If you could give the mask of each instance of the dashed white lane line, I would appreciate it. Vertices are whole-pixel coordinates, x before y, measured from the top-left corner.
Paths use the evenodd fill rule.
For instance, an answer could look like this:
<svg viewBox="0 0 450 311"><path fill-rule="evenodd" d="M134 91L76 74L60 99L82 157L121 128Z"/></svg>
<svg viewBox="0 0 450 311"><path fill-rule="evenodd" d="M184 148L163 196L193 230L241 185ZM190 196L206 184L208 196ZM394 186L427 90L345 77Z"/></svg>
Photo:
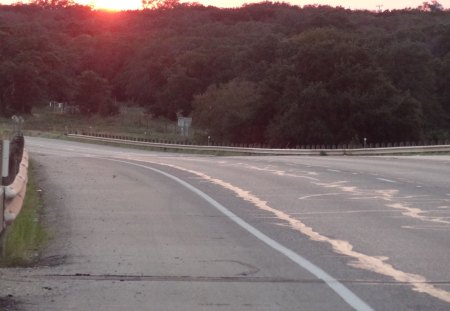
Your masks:
<svg viewBox="0 0 450 311"><path fill-rule="evenodd" d="M305 258L274 240L257 229L239 217L228 209L200 190L186 182L172 175L160 170L147 166L125 161L109 159L109 160L139 167L150 170L165 176L175 181L191 191L201 197L234 222L254 236L272 248L285 256L321 280L327 285L349 305L356 310L373 310L369 305L346 287L326 272Z"/></svg>

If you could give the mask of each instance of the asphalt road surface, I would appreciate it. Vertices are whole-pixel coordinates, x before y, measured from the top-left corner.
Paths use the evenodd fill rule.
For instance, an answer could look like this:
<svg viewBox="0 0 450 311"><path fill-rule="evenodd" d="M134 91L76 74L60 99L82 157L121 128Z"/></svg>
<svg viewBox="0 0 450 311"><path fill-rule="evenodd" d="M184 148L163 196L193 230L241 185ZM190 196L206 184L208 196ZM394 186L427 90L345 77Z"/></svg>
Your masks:
<svg viewBox="0 0 450 311"><path fill-rule="evenodd" d="M0 270L0 297L12 297L17 303L14 308L21 310L340 310L450 310L450 156L408 157L216 157L160 153L38 138L26 138L26 144L36 168L45 203L44 221L52 237L35 267Z"/></svg>

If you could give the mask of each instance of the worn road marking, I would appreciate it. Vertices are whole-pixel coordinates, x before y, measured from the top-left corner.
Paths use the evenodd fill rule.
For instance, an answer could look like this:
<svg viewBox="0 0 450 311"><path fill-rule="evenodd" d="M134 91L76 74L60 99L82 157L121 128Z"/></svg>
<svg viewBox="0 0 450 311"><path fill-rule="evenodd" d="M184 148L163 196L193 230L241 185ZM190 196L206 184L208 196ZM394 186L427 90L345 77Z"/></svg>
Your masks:
<svg viewBox="0 0 450 311"><path fill-rule="evenodd" d="M260 209L272 213L277 218L287 223L292 229L296 230L309 237L311 240L326 243L332 246L335 252L356 259L348 265L390 277L399 282L407 283L411 285L414 291L427 294L446 302L450 302L450 292L434 286L422 275L405 272L396 268L387 262L388 258L377 256L372 256L356 251L350 242L343 240L334 239L321 234L305 224L300 220L282 211L269 206L266 202L257 197L250 192L240 188L222 180L212 177L204 173L188 169L175 165L157 162L150 163L169 167L193 174L233 192L239 197L253 204ZM328 188L338 188L346 192L355 192L357 187L344 187L346 181L338 181L333 183L315 183ZM379 194L382 194L385 200L391 201L392 197L398 190L393 189L389 190L375 191ZM124 161L116 160L116 161L144 167L150 170L158 171L157 170L146 166ZM430 219L421 219L422 220L428 220L438 222L434 218ZM332 283L326 283L334 289ZM345 299L337 290L334 291ZM236 220L230 217L234 222Z"/></svg>
<svg viewBox="0 0 450 311"><path fill-rule="evenodd" d="M165 176L175 181L199 196L205 200L230 219L257 238L275 250L287 257L300 266L324 282L344 300L349 305L356 310L374 310L360 298L341 283L334 278L319 267L295 252L279 243L263 233L239 217L228 209L200 190L175 176L154 168L139 164L125 161L109 159L109 160L139 167L147 169Z"/></svg>
<svg viewBox="0 0 450 311"><path fill-rule="evenodd" d="M343 195L345 193L329 193L325 194L322 194L308 195L300 197L298 198L301 200L303 200L313 198L319 197L328 196Z"/></svg>
<svg viewBox="0 0 450 311"><path fill-rule="evenodd" d="M298 178L303 178L308 179L313 181L317 181L318 179L310 176L316 176L319 175L315 172L309 172L301 171L297 172L300 174L295 174L287 172L283 170L279 170L274 167L274 166L270 167L264 166L266 167L259 167L252 165L238 163L238 165L244 167L248 169L260 171L267 172L271 173L277 176L282 176Z"/></svg>
<svg viewBox="0 0 450 311"><path fill-rule="evenodd" d="M436 226L432 227L433 226L402 226L403 229L420 230L426 230L443 231L450 231L450 228L447 226L439 226L441 227Z"/></svg>
<svg viewBox="0 0 450 311"><path fill-rule="evenodd" d="M396 181L391 180L383 178L375 178L378 180L391 183L396 183Z"/></svg>

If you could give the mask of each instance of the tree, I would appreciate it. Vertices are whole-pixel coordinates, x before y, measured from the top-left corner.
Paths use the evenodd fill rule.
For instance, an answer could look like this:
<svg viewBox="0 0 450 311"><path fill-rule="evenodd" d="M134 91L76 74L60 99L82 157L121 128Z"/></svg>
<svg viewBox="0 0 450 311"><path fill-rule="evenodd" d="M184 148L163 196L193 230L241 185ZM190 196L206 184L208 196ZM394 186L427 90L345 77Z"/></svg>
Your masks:
<svg viewBox="0 0 450 311"><path fill-rule="evenodd" d="M142 0L141 3L142 3L142 7L144 10L149 9L171 9L180 6L180 0Z"/></svg>
<svg viewBox="0 0 450 311"><path fill-rule="evenodd" d="M409 95L403 95L408 89L398 89L392 85L390 80L377 65L376 60L364 46L363 40L336 29L325 28L306 32L292 38L283 48L285 56L294 69L281 87L281 96L275 101L276 111L275 116L267 130L267 137L272 144L282 146L288 145L346 143L361 137L370 137L374 141L387 141L420 138L422 133L421 112L421 104Z"/></svg>
<svg viewBox="0 0 450 311"><path fill-rule="evenodd" d="M273 119L267 131L267 137L272 145L283 147L294 147L298 144L319 144L332 143L334 134L332 130L329 118L333 116L332 111L332 107L330 107L331 99L330 95L322 83L312 84L304 88L299 80L290 80L286 89L283 100L284 110Z"/></svg>
<svg viewBox="0 0 450 311"><path fill-rule="evenodd" d="M193 98L197 91L201 90L201 82L196 78L189 77L184 73L177 73L179 74L172 75L167 79L167 83L163 90L158 93L156 106L150 107L150 112L158 113L171 119L175 119L177 114L180 113L183 115L189 115L192 109L191 104Z"/></svg>
<svg viewBox="0 0 450 311"><path fill-rule="evenodd" d="M260 89L258 85L252 82L236 79L218 86L212 85L202 94L195 97L193 119L195 124L205 129L208 133L215 141L226 142L256 142L252 139L256 132L254 126L258 122L256 121L258 108L261 98Z"/></svg>
<svg viewBox="0 0 450 311"><path fill-rule="evenodd" d="M439 12L444 10L443 6L438 1L434 0L430 1L432 2L422 2L424 3L420 6L419 7L420 10L432 12Z"/></svg>
<svg viewBox="0 0 450 311"><path fill-rule="evenodd" d="M19 63L15 63L11 61L7 61L0 64L0 98L1 114L4 116L9 116L15 113L26 114L31 113L31 109L44 98L45 81L39 74L39 70L32 64L23 62Z"/></svg>
<svg viewBox="0 0 450 311"><path fill-rule="evenodd" d="M0 116L8 116L10 110L11 100L15 91L15 89L13 77L15 69L15 64L9 61L0 63Z"/></svg>
<svg viewBox="0 0 450 311"><path fill-rule="evenodd" d="M408 94L417 101L421 103L425 125L429 128L433 128L440 123L441 115L436 96L436 72L433 57L427 46L415 42L403 41L388 46L385 50L380 53L380 62L382 67L394 86L401 91Z"/></svg>
<svg viewBox="0 0 450 311"><path fill-rule="evenodd" d="M112 102L110 87L107 80L101 77L93 71L83 71L78 78L77 89L75 96L75 103L79 105L80 112L85 115L100 114L105 116L113 114L117 112Z"/></svg>
<svg viewBox="0 0 450 311"><path fill-rule="evenodd" d="M447 132L447 137L450 137L450 52L438 63L438 69L437 92L438 100L440 107L439 111L441 112L442 119L442 126L443 130Z"/></svg>
<svg viewBox="0 0 450 311"><path fill-rule="evenodd" d="M153 8L155 6L156 2L156 0L143 0L141 1L142 7L144 10Z"/></svg>
<svg viewBox="0 0 450 311"><path fill-rule="evenodd" d="M65 7L74 6L75 5L75 1L71 0L33 0L29 3L42 7L47 8L61 8Z"/></svg>

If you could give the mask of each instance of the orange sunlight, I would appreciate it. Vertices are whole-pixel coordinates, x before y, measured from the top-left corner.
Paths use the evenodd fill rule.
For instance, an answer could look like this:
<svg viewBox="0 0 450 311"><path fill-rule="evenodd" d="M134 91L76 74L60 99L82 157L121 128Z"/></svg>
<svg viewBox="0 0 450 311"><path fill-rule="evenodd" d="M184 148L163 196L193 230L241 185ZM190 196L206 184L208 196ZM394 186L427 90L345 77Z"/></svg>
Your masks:
<svg viewBox="0 0 450 311"><path fill-rule="evenodd" d="M424 2L430 2L433 0L398 0L394 1L390 0L280 0L280 3L284 1L292 4L301 6L315 4L321 5L342 6L345 8L358 9L378 10L379 9L387 10L409 8L416 8ZM112 11L131 10L138 10L142 8L142 0L73 0L79 4L92 6L92 8ZM254 3L263 1L265 0L180 0L181 3L186 2L198 2L206 6L210 5L220 7L239 7L245 3ZM438 0L445 8L450 9L450 0ZM10 4L20 2L20 0L0 0L0 4ZM273 2L277 2L277 0L268 0Z"/></svg>
<svg viewBox="0 0 450 311"><path fill-rule="evenodd" d="M84 1L75 1L81 4L91 5L96 9L98 9L112 11L134 10L141 9L142 5L141 4L141 0L88 0Z"/></svg>

